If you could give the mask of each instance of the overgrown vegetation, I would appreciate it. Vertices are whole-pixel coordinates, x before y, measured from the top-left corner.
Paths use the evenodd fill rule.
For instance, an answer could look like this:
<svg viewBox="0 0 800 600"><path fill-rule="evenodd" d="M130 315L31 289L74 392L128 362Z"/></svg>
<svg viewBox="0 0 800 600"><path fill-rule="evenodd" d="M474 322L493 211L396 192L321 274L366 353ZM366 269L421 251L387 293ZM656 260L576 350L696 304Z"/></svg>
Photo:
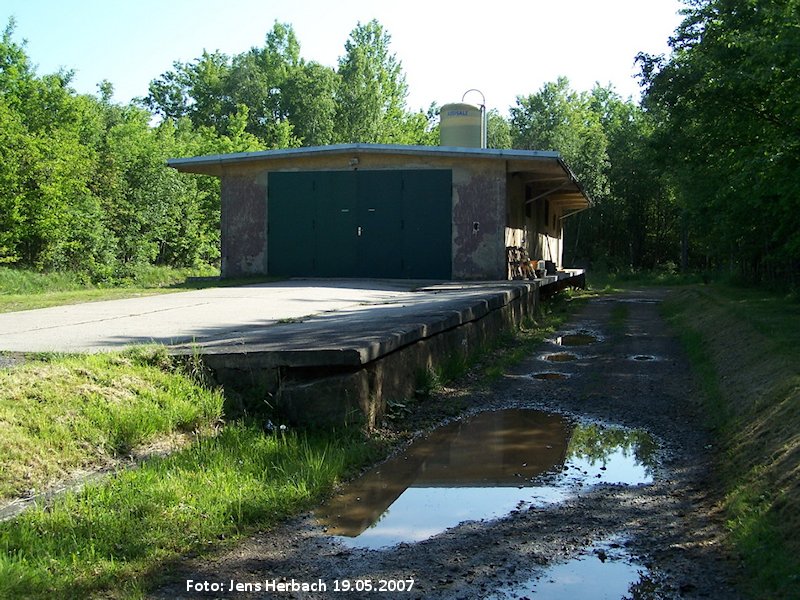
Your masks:
<svg viewBox="0 0 800 600"><path fill-rule="evenodd" d="M746 564L748 591L756 598L788 598L797 596L800 568L800 424L800 306L795 297L771 295L762 291L730 286L692 286L675 293L666 306L667 314L679 333L698 373L711 422L718 440L717 461L721 469L727 523L731 539Z"/></svg>
<svg viewBox="0 0 800 600"><path fill-rule="evenodd" d="M138 469L122 472L105 482L93 485L58 499L50 509L27 510L13 521L0 524L0 596L7 598L84 597L98 591L118 597L151 588L166 571L164 563L188 552L201 552L257 527L265 528L318 502L337 482L374 457L374 447L359 432L266 434L259 426L237 423L226 427L215 437L200 437L193 445L167 458L151 458Z"/></svg>
<svg viewBox="0 0 800 600"><path fill-rule="evenodd" d="M800 95L800 31L797 18L800 5L796 0L699 0L686 3L684 20L669 41L672 53L669 57L640 55L639 60L646 89L643 106L657 124L651 140L655 158L661 162L675 195L680 222L687 244L687 258L702 268L717 268L739 273L751 280L766 281L785 287L797 287L800 270L800 182L796 175L800 166L800 116L797 99Z"/></svg>
<svg viewBox="0 0 800 600"><path fill-rule="evenodd" d="M519 363L532 352L534 348L561 326L579 303L592 293L584 291L566 291L539 305L536 314L525 318L518 329L504 331L494 337L490 343L471 349L454 352L439 364L418 374L417 386L418 394L424 396L442 389L473 371L483 384L497 379L512 366Z"/></svg>
<svg viewBox="0 0 800 600"><path fill-rule="evenodd" d="M0 453L3 457L3 466L0 472L0 500L42 489L55 480L67 478L73 471L104 466L163 435L177 432L206 433L222 415L222 395L197 384L174 367L163 350L138 349L119 354L100 354L81 356L41 356L10 369L0 369Z"/></svg>
<svg viewBox="0 0 800 600"><path fill-rule="evenodd" d="M12 520L0 523L0 597L82 597L98 592L125 597L149 586L165 572L164 563L186 552L200 552L257 527L266 527L319 501L339 481L377 456L382 443L354 430L331 432L264 432L259 423L242 420L224 425L222 419L223 393L202 385L191 365L181 366L159 349L140 349L118 354L79 356L38 355L12 368L0 369L0 450L0 500L37 493L75 473L119 466L118 460L149 446L183 436L169 457L150 456L134 470L122 470L107 479L57 497L49 507L29 509Z"/></svg>

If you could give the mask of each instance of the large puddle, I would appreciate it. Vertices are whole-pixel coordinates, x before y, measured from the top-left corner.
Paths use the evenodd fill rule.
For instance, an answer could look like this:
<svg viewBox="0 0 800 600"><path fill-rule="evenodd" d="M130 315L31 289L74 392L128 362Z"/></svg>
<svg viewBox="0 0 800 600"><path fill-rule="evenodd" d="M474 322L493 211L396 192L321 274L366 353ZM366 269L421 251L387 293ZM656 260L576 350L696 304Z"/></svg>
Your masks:
<svg viewBox="0 0 800 600"><path fill-rule="evenodd" d="M578 600L582 599L601 600L617 600L630 597L650 597L645 593L653 587L654 583L648 570L629 555L620 539L613 538L598 543L589 548L576 558L565 563L555 565L539 575L519 585L500 590L490 597L493 600L513 599L530 597L551 600Z"/></svg>
<svg viewBox="0 0 800 600"><path fill-rule="evenodd" d="M503 410L481 413L471 418L446 425L356 480L316 511L316 516L329 532L350 547L374 548L424 540L464 521L499 518L517 508L563 501L589 486L600 484L640 485L652 482L655 445L649 435L642 431L594 424L577 424L561 416L532 410Z"/></svg>

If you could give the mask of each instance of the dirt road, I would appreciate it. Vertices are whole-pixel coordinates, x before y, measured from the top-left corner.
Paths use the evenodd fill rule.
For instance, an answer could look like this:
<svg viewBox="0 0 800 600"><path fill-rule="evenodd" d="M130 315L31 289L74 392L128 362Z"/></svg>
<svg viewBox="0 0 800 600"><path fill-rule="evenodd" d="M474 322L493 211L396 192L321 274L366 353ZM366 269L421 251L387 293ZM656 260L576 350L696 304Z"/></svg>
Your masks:
<svg viewBox="0 0 800 600"><path fill-rule="evenodd" d="M714 441L703 427L702 411L686 359L658 313L663 293L651 290L589 301L567 328L598 336L586 345L570 347L546 344L489 389L468 395L469 411L525 407L562 415L577 422L593 422L646 430L659 444L652 483L645 485L594 485L551 504L522 503L502 518L467 521L418 543L404 543L383 549L351 548L329 535L311 513L269 532L253 536L214 560L184 564L174 583L153 594L152 598L273 598L359 598L377 595L392 598L449 598L601 597L601 582L617 578L613 566L627 566L634 576L615 597L656 598L736 598L736 564L721 544L722 523L715 509L714 482L710 461ZM568 587L563 571L573 565L584 575L586 587ZM556 351L573 353L574 360L551 362L542 358ZM565 378L540 380L530 375L543 372L560 372ZM412 590L400 591L407 581L414 579Z"/></svg>

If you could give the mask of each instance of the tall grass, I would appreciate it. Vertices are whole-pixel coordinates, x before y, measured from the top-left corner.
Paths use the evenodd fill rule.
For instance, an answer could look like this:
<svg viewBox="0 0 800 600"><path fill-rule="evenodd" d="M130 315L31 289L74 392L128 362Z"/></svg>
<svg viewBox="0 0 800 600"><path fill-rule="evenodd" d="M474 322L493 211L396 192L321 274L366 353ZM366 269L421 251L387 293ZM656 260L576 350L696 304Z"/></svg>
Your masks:
<svg viewBox="0 0 800 600"><path fill-rule="evenodd" d="M29 270L15 269L0 266L0 295L13 295L36 294L59 291L69 291L91 287L75 273L69 272L47 273L34 272Z"/></svg>
<svg viewBox="0 0 800 600"><path fill-rule="evenodd" d="M131 269L127 276L102 285L94 285L77 273L65 271L57 272L43 272L5 267L0 267L0 295L18 295L37 294L117 287L158 288L179 284L191 277L207 277L219 275L219 269L206 265L189 268L180 268L150 265L140 265Z"/></svg>
<svg viewBox="0 0 800 600"><path fill-rule="evenodd" d="M144 265L132 270L128 277L100 285L95 285L82 279L80 275L69 272L51 272L45 273L0 267L0 313L103 300L109 300L210 286L216 282L189 283L191 278L219 276L219 270L208 266L181 269L161 266Z"/></svg>
<svg viewBox="0 0 800 600"><path fill-rule="evenodd" d="M668 317L680 335L699 377L710 423L714 427L728 528L731 540L740 554L746 567L748 592L755 598L797 598L800 580L800 435L800 310L800 306L795 299L758 290L724 285L690 287L672 296L665 306Z"/></svg>
<svg viewBox="0 0 800 600"><path fill-rule="evenodd" d="M588 269L587 274L587 282L590 288L598 291L611 292L644 286L674 286L700 283L704 279L704 275L696 272L685 273L679 272L674 264L669 264L656 269L648 270L623 269L614 271L601 269Z"/></svg>
<svg viewBox="0 0 800 600"><path fill-rule="evenodd" d="M254 425L237 424L226 427L217 437L205 438L173 456L148 460L139 470L123 472L103 484L93 485L59 500L49 509L24 512L13 522L0 523L0 597L80 597L98 590L130 590L147 588L164 573L163 562L189 551L198 552L257 527L266 527L319 501L336 482L373 457L373 449L357 431L334 434L266 434Z"/></svg>
<svg viewBox="0 0 800 600"><path fill-rule="evenodd" d="M202 387L170 366L168 356L162 351L139 349L120 354L104 354L80 356L42 356L11 369L0 369L0 454L3 458L0 470L0 498L16 496L33 488L37 490L77 469L98 467L117 456L123 456L134 448L167 433L207 427L221 416L223 401L221 393Z"/></svg>

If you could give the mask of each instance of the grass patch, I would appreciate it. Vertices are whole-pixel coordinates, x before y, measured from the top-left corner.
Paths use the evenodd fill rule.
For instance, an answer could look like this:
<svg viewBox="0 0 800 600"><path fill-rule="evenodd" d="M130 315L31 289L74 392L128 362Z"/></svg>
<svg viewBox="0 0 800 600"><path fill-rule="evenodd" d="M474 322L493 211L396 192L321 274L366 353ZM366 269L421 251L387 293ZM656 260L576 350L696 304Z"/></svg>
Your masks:
<svg viewBox="0 0 800 600"><path fill-rule="evenodd" d="M711 423L716 430L725 506L730 538L741 555L747 570L748 591L756 598L796 597L800 578L800 405L800 306L794 298L726 285L689 287L673 294L665 305L666 315L678 332L698 374Z"/></svg>
<svg viewBox="0 0 800 600"><path fill-rule="evenodd" d="M150 588L165 574L165 562L190 552L200 552L259 527L263 529L318 502L341 479L374 457L374 447L358 432L269 435L256 426L239 423L225 428L218 436L199 440L190 447L170 457L150 459L137 470L123 472L103 484L93 485L59 499L49 510L34 510L23 513L13 522L0 523L0 597L83 597L102 591L104 596L123 597Z"/></svg>
<svg viewBox="0 0 800 600"><path fill-rule="evenodd" d="M81 356L39 355L12 369L0 369L0 485L5 498L47 485L77 469L91 469L107 465L132 448L178 431L190 431L189 443L169 456L152 456L141 461L137 469L120 470L102 480L55 498L47 508L34 507L0 524L0 598L140 597L170 573L171 562L192 553L203 553L256 528L265 528L316 503L338 483L386 450L382 439L369 439L361 431L265 433L259 424L243 420L219 427L223 401L221 393L200 385L190 365L178 367L161 349L137 349L125 353Z"/></svg>
<svg viewBox="0 0 800 600"><path fill-rule="evenodd" d="M219 269L209 266L183 269L145 265L136 269L131 276L117 282L113 285L96 285L83 281L77 274L66 272L40 273L33 271L0 267L0 313L95 301L127 298L182 291L257 283L278 280L270 277L257 277L219 280Z"/></svg>
<svg viewBox="0 0 800 600"><path fill-rule="evenodd" d="M223 398L219 392L206 389L171 366L169 359L163 351L138 349L119 354L103 354L80 356L43 355L11 369L0 369L0 455L3 459L0 469L0 500L39 490L56 480L67 477L76 470L97 468L164 434L180 431L190 432L207 427L221 416Z"/></svg>
<svg viewBox="0 0 800 600"><path fill-rule="evenodd" d="M665 286L677 286L701 283L704 279L704 275L697 273L682 273L678 271L676 265L668 264L660 268L649 270L635 270L631 269L614 271L606 270L588 270L586 276L589 289L606 293L612 293L640 287Z"/></svg>

